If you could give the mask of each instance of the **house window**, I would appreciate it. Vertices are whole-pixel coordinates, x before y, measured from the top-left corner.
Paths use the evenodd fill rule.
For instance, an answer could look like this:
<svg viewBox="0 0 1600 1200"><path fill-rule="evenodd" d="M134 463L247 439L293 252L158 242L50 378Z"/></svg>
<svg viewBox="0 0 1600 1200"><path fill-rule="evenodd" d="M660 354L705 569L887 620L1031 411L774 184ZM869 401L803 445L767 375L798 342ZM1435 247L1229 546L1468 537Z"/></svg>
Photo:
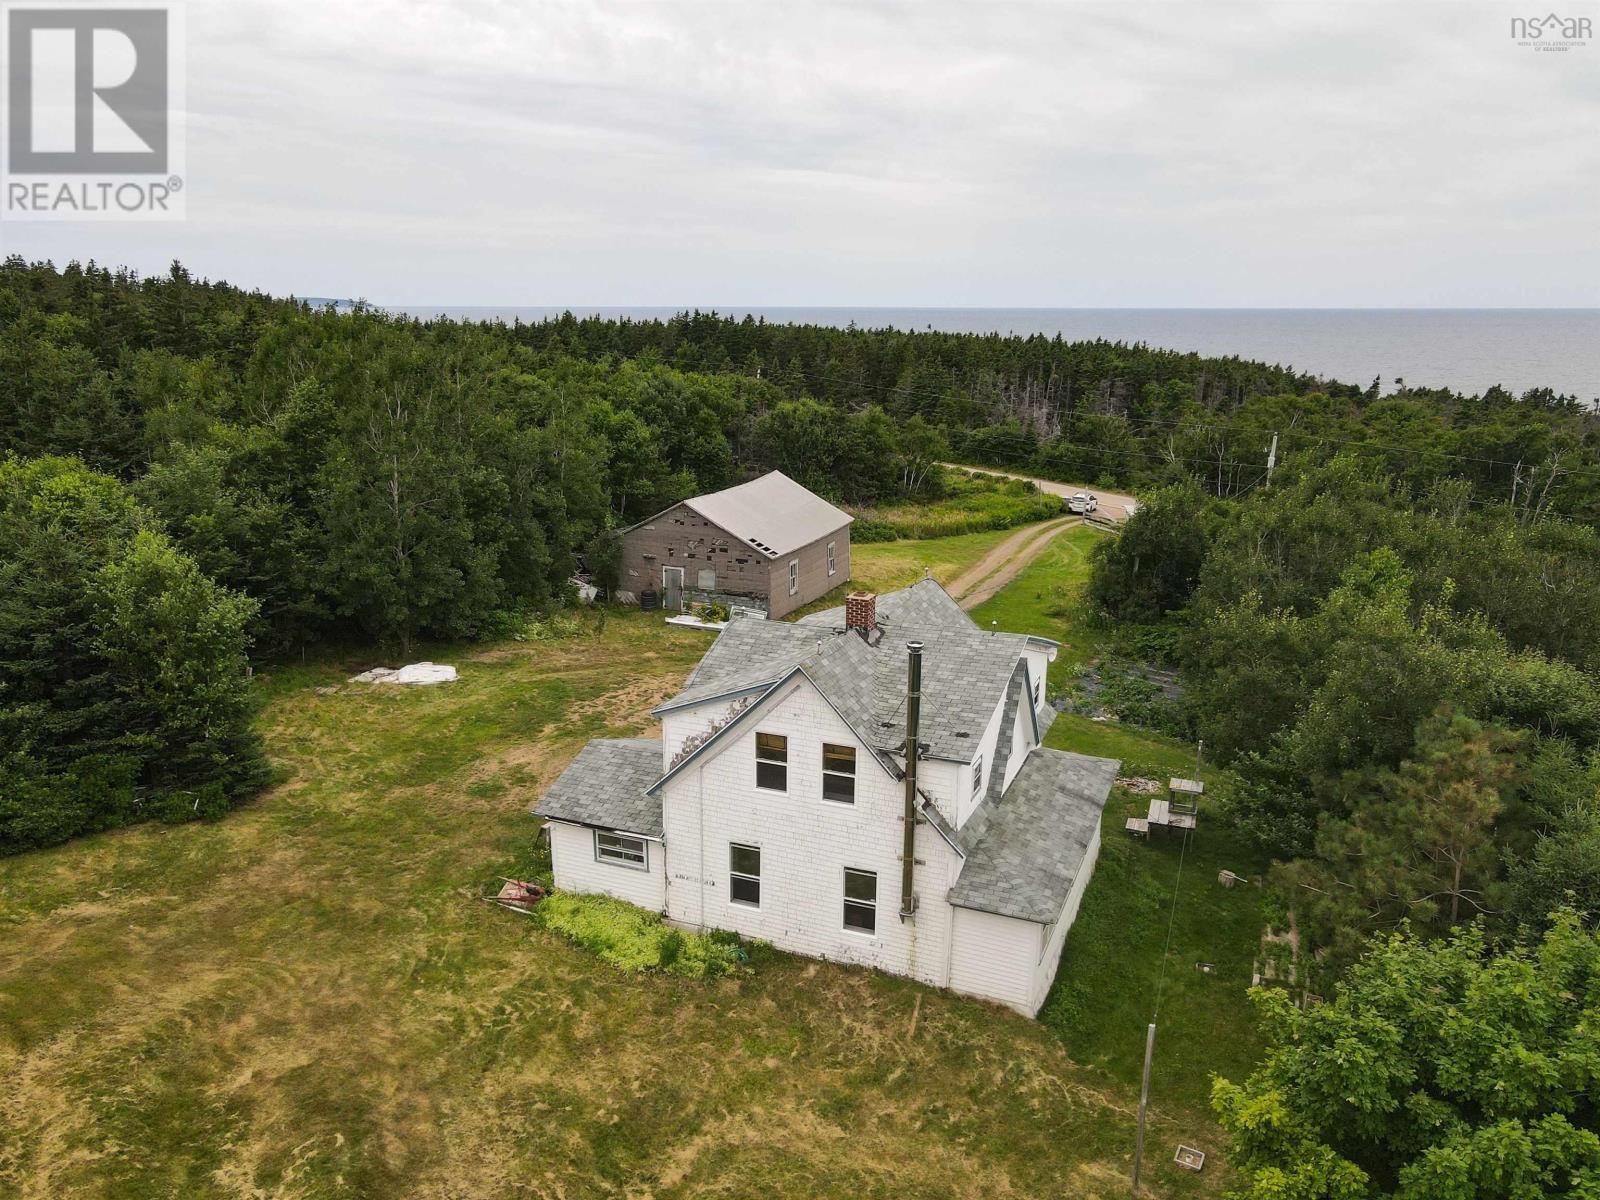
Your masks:
<svg viewBox="0 0 1600 1200"><path fill-rule="evenodd" d="M698 569L697 577L698 589L705 591L715 590L716 584L716 574L713 568Z"/></svg>
<svg viewBox="0 0 1600 1200"><path fill-rule="evenodd" d="M971 788L974 795L980 792L982 787L984 762L980 754L975 760L973 764L971 782Z"/></svg>
<svg viewBox="0 0 1600 1200"><path fill-rule="evenodd" d="M761 850L757 847L730 843L730 897L733 902L759 908L761 891Z"/></svg>
<svg viewBox="0 0 1600 1200"><path fill-rule="evenodd" d="M822 748L823 766L822 792L824 799L845 803L853 803L855 798L856 748L830 744L824 744Z"/></svg>
<svg viewBox="0 0 1600 1200"><path fill-rule="evenodd" d="M1042 699L1042 678L1036 678L1033 682L1033 703L1036 708L1040 706Z"/></svg>
<svg viewBox="0 0 1600 1200"><path fill-rule="evenodd" d="M789 594L794 596L798 591L799 565L798 560L791 560L788 565L789 589Z"/></svg>
<svg viewBox="0 0 1600 1200"><path fill-rule="evenodd" d="M758 732L756 736L756 783L758 787L776 791L787 791L787 736Z"/></svg>
<svg viewBox="0 0 1600 1200"><path fill-rule="evenodd" d="M846 868L844 874L843 922L845 929L868 933L876 933L876 900L877 876L875 872Z"/></svg>
<svg viewBox="0 0 1600 1200"><path fill-rule="evenodd" d="M836 574L836 543L830 541L827 545L827 572L829 576Z"/></svg>
<svg viewBox="0 0 1600 1200"><path fill-rule="evenodd" d="M596 830L594 836L596 859L642 870L648 870L647 844L644 839L627 835Z"/></svg>

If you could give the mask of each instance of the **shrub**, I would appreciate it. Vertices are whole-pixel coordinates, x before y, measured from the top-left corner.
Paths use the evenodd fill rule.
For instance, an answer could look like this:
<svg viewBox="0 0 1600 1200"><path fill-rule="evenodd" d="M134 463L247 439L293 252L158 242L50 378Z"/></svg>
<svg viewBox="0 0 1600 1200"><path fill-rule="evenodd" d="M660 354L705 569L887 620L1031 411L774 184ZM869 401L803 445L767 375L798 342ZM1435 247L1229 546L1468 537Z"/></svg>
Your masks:
<svg viewBox="0 0 1600 1200"><path fill-rule="evenodd" d="M889 521L867 516L858 516L851 527L851 539L853 544L860 544L880 542L889 542L898 540L898 536L893 525Z"/></svg>
<svg viewBox="0 0 1600 1200"><path fill-rule="evenodd" d="M540 925L565 937L623 970L635 972L659 971L687 978L704 979L750 973L749 956L737 936L721 933L698 934L669 928L660 915L611 897L560 892L548 896L535 911Z"/></svg>
<svg viewBox="0 0 1600 1200"><path fill-rule="evenodd" d="M946 494L939 502L927 504L905 504L861 511L851 529L852 542L861 543L940 537L1003 529L1043 520L1062 514L1063 504L1059 497L1041 493L1032 482L956 471L946 473Z"/></svg>

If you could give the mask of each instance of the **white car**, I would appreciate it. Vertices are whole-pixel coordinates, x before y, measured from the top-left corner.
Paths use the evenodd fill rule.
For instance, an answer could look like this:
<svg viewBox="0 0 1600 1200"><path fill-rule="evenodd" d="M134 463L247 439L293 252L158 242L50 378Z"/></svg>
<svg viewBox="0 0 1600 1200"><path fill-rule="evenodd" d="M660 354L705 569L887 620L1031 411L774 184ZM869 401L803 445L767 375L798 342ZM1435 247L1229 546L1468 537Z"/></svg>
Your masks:
<svg viewBox="0 0 1600 1200"><path fill-rule="evenodd" d="M1096 497L1092 494L1084 492L1079 492L1074 494L1067 499L1068 511L1074 514L1085 515L1095 512L1098 506Z"/></svg>

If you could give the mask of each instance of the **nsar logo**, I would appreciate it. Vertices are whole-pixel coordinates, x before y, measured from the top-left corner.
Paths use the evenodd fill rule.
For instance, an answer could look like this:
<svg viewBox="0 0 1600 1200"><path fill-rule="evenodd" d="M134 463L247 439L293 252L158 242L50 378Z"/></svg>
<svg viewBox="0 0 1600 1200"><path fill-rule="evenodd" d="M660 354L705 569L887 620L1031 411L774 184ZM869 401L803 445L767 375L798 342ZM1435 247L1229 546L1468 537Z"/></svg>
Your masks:
<svg viewBox="0 0 1600 1200"><path fill-rule="evenodd" d="M1592 36L1592 22L1590 17L1565 17L1553 12L1543 16L1512 18L1510 32L1512 38L1522 45L1541 50L1564 51L1584 46Z"/></svg>

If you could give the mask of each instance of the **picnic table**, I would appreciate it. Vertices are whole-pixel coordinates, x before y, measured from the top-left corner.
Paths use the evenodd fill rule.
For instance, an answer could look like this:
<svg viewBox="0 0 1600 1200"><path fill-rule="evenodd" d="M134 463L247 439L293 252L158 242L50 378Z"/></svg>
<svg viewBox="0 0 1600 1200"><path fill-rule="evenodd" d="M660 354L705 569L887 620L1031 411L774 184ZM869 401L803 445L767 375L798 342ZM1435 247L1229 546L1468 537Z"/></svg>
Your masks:
<svg viewBox="0 0 1600 1200"><path fill-rule="evenodd" d="M1204 784L1195 780L1172 778L1169 783L1169 796L1165 798L1152 798L1145 818L1129 817L1125 824L1126 831L1135 836L1148 837L1152 828L1171 828L1189 831L1196 829L1198 801L1204 790Z"/></svg>

